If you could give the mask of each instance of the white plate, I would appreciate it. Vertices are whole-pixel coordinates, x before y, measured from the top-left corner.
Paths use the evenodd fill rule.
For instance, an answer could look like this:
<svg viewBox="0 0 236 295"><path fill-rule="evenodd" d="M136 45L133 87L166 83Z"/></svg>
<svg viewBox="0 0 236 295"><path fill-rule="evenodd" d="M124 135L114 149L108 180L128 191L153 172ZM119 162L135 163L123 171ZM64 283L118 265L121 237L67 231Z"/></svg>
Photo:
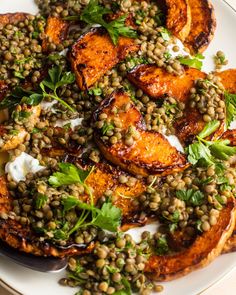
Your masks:
<svg viewBox="0 0 236 295"><path fill-rule="evenodd" d="M0 260L0 275L1 283L15 294L34 295L72 295L76 292L73 288L62 287L57 283L60 278L63 277L64 273L54 274L44 274L29 270L19 266L6 259L1 257ZM236 266L236 253L232 253L220 257L207 267L201 270L196 271L182 278L164 284L164 290L163 295L195 295L200 293L219 280ZM230 62L228 66L236 68L235 43L236 12L221 0L213 0L216 12L218 25L215 37L205 54L206 56L204 70L209 71L213 69L213 63L212 58L218 49L225 52ZM0 13L13 12L21 11L35 13L37 9L32 0L0 0ZM232 289L232 294L234 293Z"/></svg>

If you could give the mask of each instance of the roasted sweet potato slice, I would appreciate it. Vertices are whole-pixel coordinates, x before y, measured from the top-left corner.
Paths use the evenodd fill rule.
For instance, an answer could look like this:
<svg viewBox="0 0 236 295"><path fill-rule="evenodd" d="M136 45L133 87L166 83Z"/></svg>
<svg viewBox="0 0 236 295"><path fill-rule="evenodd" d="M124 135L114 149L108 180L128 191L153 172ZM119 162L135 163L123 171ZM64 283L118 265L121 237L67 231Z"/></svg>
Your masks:
<svg viewBox="0 0 236 295"><path fill-rule="evenodd" d="M46 52L48 51L48 46L52 43L56 45L59 45L66 37L68 32L69 24L68 22L61 19L57 17L53 17L52 16L48 17L45 31L45 35L43 40L42 47L43 51Z"/></svg>
<svg viewBox="0 0 236 295"><path fill-rule="evenodd" d="M9 13L5 14L0 14L0 28L8 24L15 24L26 19L30 14L24 13Z"/></svg>
<svg viewBox="0 0 236 295"><path fill-rule="evenodd" d="M172 96L179 100L184 102L187 100L190 90L193 86L196 79L205 78L206 74L196 69L192 68L186 68L184 74L180 76L173 75L166 72L165 70L154 65L141 65L134 68L128 75L128 79L135 85L140 88L146 93L153 98L157 99L166 95Z"/></svg>
<svg viewBox="0 0 236 295"><path fill-rule="evenodd" d="M173 35L180 39L182 41L184 41L189 34L191 26L191 12L190 7L188 3L189 0L165 0L166 9L167 13L166 20L166 27L171 31Z"/></svg>
<svg viewBox="0 0 236 295"><path fill-rule="evenodd" d="M221 78L221 82L224 86L226 90L230 93L236 93L236 69L230 69L220 72L216 72L215 74L219 77Z"/></svg>
<svg viewBox="0 0 236 295"><path fill-rule="evenodd" d="M16 148L16 147L24 142L28 132L22 127L16 135L10 135L9 139L8 139L0 149L1 152L11 150ZM30 119L34 126L36 124L40 115L41 109L40 105L32 107L31 107L30 111L32 112ZM2 136L7 133L7 135L9 131L3 126L5 125L0 125L0 136ZM27 106L27 110L28 112L28 108Z"/></svg>
<svg viewBox="0 0 236 295"><path fill-rule="evenodd" d="M1 239L13 247L25 252L41 256L52 256L61 257L86 253L92 249L93 243L88 247L86 248L80 245L73 246L68 243L68 247L59 248L59 246L53 245L48 242L40 242L36 241L36 235L29 226L23 226L15 220L10 218L6 219L3 218L3 213L9 213L12 209L12 199L9 194L7 187L5 178L0 176L0 239ZM94 201L97 202L102 195L110 188L113 192L114 204L122 210L124 220L124 224L128 225L131 222L136 222L134 219L134 215L138 210L138 208L134 206L132 200L140 195L145 189L144 181L138 180L134 186L130 187L128 185L119 183L118 178L123 172L105 163L98 163L86 181L86 184L90 186L93 191ZM88 196L84 196L82 200L87 202Z"/></svg>
<svg viewBox="0 0 236 295"><path fill-rule="evenodd" d="M182 170L186 167L186 158L174 148L163 135L157 132L146 131L146 129L141 116L128 95L122 91L116 91L108 99L104 100L95 113L94 116L95 121L98 120L100 114L105 113L111 122L115 117L121 121L121 133L124 134L131 126L136 128L139 133L139 137L132 146L127 146L123 139L112 145L106 142L102 139L102 135L99 130L96 132L95 139L102 153L106 159L125 170L136 175L148 176L149 175L165 175ZM113 108L119 109L118 114L114 115ZM128 104L130 107L128 110L123 107Z"/></svg>
<svg viewBox="0 0 236 295"><path fill-rule="evenodd" d="M29 253L40 256L48 256L63 257L67 255L71 255L81 253L85 253L89 252L93 245L92 243L89 248L70 247L66 249L61 249L63 248L53 246L46 242L35 241L35 236L31 230L29 226L23 226L15 220L10 218L5 219L1 217L3 217L3 213L8 213L12 208L12 199L9 194L7 187L5 178L0 176L0 217L1 215L0 224L0 239L1 239L11 246L24 252Z"/></svg>
<svg viewBox="0 0 236 295"><path fill-rule="evenodd" d="M208 46L214 36L214 34L216 27L216 19L213 6L210 0L188 0L188 4L190 8L191 12L191 27L190 32L186 39L185 38L184 44L190 51L193 54L204 51Z"/></svg>
<svg viewBox="0 0 236 295"><path fill-rule="evenodd" d="M216 225L212 226L208 232L204 232L201 236L197 237L193 244L188 248L182 252L167 256L151 256L145 268L146 274L151 278L158 281L165 281L174 279L187 274L192 271L199 268L203 267L207 265L221 253L225 243L232 233L235 225L235 198L231 198L226 206L220 213L219 219Z"/></svg>
<svg viewBox="0 0 236 295"><path fill-rule="evenodd" d="M120 37L117 46L113 44L111 39L107 32L102 28L96 28L91 30L87 33L81 36L78 40L72 47L69 53L69 57L71 64L73 70L76 76L77 83L81 90L86 90L91 86L110 69L116 65L120 61L125 58L128 53L139 50L139 46L134 43L134 39L124 37Z"/></svg>

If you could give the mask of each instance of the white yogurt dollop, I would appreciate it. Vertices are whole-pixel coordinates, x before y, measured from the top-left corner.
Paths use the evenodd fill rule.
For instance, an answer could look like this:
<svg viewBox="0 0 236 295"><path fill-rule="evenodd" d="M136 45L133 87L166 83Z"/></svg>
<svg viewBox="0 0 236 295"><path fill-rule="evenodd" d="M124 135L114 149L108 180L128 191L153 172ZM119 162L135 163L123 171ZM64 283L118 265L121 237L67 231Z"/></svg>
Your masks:
<svg viewBox="0 0 236 295"><path fill-rule="evenodd" d="M56 127L62 127L68 124L70 124L70 127L73 131L77 126L81 125L81 124L83 120L83 118L74 118L76 119L66 120L57 120L55 126Z"/></svg>
<svg viewBox="0 0 236 295"><path fill-rule="evenodd" d="M174 135L170 135L168 136L164 135L165 137L173 147L174 147L179 151L183 153L184 153L184 149L178 138Z"/></svg>
<svg viewBox="0 0 236 295"><path fill-rule="evenodd" d="M23 152L20 156L17 157L14 161L10 162L7 163L5 167L5 172L9 174L14 181L17 182L26 180L26 176L29 172L34 173L35 173L41 170L45 169L45 167L40 165L38 160L34 158L28 154Z"/></svg>

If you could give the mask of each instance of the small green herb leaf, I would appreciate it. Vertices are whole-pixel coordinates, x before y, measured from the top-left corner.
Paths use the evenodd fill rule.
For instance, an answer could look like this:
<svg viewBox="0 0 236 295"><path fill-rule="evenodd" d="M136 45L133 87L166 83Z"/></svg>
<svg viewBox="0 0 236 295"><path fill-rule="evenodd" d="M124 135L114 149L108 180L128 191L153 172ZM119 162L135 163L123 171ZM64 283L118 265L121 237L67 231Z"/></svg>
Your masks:
<svg viewBox="0 0 236 295"><path fill-rule="evenodd" d="M220 121L216 120L212 120L214 121L211 121L205 125L204 129L198 134L198 138L199 137L203 139L215 132L219 127L220 125Z"/></svg>
<svg viewBox="0 0 236 295"><path fill-rule="evenodd" d="M40 209L44 207L44 206L47 202L48 201L48 197L47 196L42 194L38 194L36 199L35 202L35 207L36 209Z"/></svg>
<svg viewBox="0 0 236 295"><path fill-rule="evenodd" d="M157 240L157 244L156 253L159 255L164 255L169 252L169 248L166 237L164 235L162 236Z"/></svg>
<svg viewBox="0 0 236 295"><path fill-rule="evenodd" d="M179 62L183 65L186 65L192 68L197 68L195 69L201 70L203 64L202 59L204 59L204 57L200 54L196 55L194 56L196 57L181 57L183 56L178 57Z"/></svg>
<svg viewBox="0 0 236 295"><path fill-rule="evenodd" d="M124 36L132 38L136 38L137 36L137 32L125 24L126 19L126 15L124 15L108 23L104 20L104 16L107 14L112 13L112 11L100 5L99 4L98 0L90 0L89 4L86 6L82 13L79 19L89 24L99 24L105 28L108 32L114 44L116 45L118 41L119 36Z"/></svg>
<svg viewBox="0 0 236 295"><path fill-rule="evenodd" d="M78 183L83 184L84 182L91 172L91 168L90 170L83 170L79 168L78 168L72 164L68 163L61 163L59 164L60 172L55 172L49 179L49 184L53 186L54 187L59 187L63 185L68 185Z"/></svg>
<svg viewBox="0 0 236 295"><path fill-rule="evenodd" d="M230 125L232 121L233 122L236 118L236 94L232 94L225 92L225 97L226 113L226 117L227 129Z"/></svg>
<svg viewBox="0 0 236 295"><path fill-rule="evenodd" d="M113 124L109 123L107 123L105 122L103 126L101 132L102 130L102 135L106 135L108 131L110 131L114 129L115 128Z"/></svg>
<svg viewBox="0 0 236 295"><path fill-rule="evenodd" d="M184 201L189 204L194 206L198 206L202 204L204 200L204 194L202 192L191 189L187 189L189 190L180 190L176 191L176 197L179 199Z"/></svg>

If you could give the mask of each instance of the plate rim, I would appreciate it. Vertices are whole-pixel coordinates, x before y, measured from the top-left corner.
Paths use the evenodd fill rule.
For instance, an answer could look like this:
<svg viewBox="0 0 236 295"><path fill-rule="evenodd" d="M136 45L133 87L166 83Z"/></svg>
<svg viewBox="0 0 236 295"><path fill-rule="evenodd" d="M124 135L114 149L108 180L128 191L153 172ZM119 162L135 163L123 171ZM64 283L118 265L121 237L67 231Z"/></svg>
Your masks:
<svg viewBox="0 0 236 295"><path fill-rule="evenodd" d="M24 294L20 292L10 285L7 282L0 278L0 286L2 286L5 290L9 292L13 295L24 295ZM197 295L201 295L202 294L213 286L221 281L232 272L235 267L232 267L229 271L225 273L215 281L211 284L198 293L197 294ZM231 9L236 16L236 9L229 3L225 0L223 0L224 5ZM226 254L222 254L225 255L229 255L232 253L228 253ZM214 0L210 0L212 1ZM217 0L219 1L221 0Z"/></svg>

